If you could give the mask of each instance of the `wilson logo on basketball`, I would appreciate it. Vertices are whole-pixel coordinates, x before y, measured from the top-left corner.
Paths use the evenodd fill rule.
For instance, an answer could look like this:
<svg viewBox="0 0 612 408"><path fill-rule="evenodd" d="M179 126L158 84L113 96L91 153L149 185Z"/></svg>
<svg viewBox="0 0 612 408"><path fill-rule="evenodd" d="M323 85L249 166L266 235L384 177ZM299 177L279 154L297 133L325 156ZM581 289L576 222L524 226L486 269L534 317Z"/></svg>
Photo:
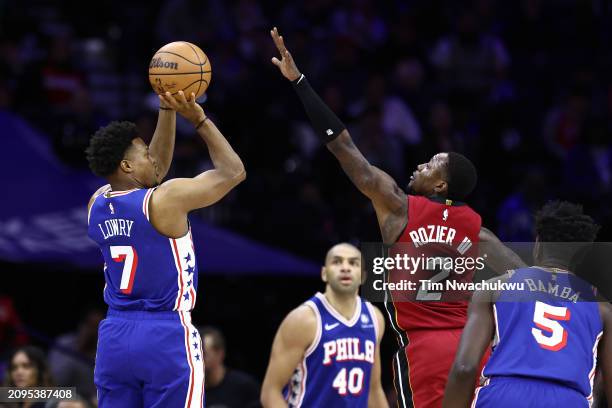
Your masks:
<svg viewBox="0 0 612 408"><path fill-rule="evenodd" d="M164 61L162 58L158 57L152 59L149 68L167 68L177 70L178 68L178 63L176 62Z"/></svg>

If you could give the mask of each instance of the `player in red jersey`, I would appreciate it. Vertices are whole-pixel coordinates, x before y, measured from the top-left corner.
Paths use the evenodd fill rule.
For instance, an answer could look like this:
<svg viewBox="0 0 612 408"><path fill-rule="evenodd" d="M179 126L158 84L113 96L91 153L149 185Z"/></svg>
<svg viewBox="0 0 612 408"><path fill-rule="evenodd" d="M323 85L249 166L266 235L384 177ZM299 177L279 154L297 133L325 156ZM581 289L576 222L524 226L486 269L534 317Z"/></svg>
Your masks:
<svg viewBox="0 0 612 408"><path fill-rule="evenodd" d="M488 242L488 252L497 255L487 257L488 264L501 274L507 268L523 266L523 262L503 245L490 231L482 227L480 216L465 204L455 201L464 199L476 185L476 170L469 160L457 153L438 153L428 162L418 166L408 186L412 194L406 194L388 174L368 162L354 144L345 126L312 89L305 77L298 69L276 28L270 32L282 59L273 58L272 62L293 85L318 136L339 161L344 171L359 190L371 200L375 210L384 243L406 242L412 244L422 243L432 237L432 241L448 239L452 228L454 236L449 241L460 246L465 237L473 244L465 255L474 255L478 242ZM452 364L466 316L467 302L439 303L415 303L392 301L386 304L391 323L397 335L400 348L393 362L398 406L424 408L441 406L447 375ZM466 273L463 279L471 279L470 273ZM511 262L503 263L509 257Z"/></svg>

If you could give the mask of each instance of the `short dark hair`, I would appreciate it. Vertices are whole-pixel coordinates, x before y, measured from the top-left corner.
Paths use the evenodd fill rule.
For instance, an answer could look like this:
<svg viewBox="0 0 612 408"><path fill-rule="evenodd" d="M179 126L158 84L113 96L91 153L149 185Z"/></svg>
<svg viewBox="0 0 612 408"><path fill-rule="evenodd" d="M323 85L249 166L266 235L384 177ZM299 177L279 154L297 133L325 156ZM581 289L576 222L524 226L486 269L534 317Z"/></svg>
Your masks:
<svg viewBox="0 0 612 408"><path fill-rule="evenodd" d="M85 152L90 168L95 175L102 177L106 177L112 174L117 168L123 159L126 151L133 141L138 135L137 129L134 123L126 121L113 121L106 126L101 128L93 135Z"/></svg>
<svg viewBox="0 0 612 408"><path fill-rule="evenodd" d="M477 182L477 172L473 163L462 154L454 152L448 152L447 175L447 180L448 188L447 197L451 199L462 200L466 198L473 190Z"/></svg>
<svg viewBox="0 0 612 408"><path fill-rule="evenodd" d="M14 387L15 385L12 379L12 372L14 368L13 361L16 355L21 352L25 354L30 362L37 370L36 386L40 387L53 385L45 354L40 348L33 346L27 345L15 349L9 356L7 371L4 384L10 387Z"/></svg>
<svg viewBox="0 0 612 408"><path fill-rule="evenodd" d="M221 331L215 327L209 326L205 326L199 329L201 337L210 336L213 341L212 348L225 351L225 339Z"/></svg>
<svg viewBox="0 0 612 408"><path fill-rule="evenodd" d="M541 242L593 242L595 239L600 228L589 215L584 214L582 205L560 200L555 200L547 202L536 215L535 219L536 227L536 234Z"/></svg>

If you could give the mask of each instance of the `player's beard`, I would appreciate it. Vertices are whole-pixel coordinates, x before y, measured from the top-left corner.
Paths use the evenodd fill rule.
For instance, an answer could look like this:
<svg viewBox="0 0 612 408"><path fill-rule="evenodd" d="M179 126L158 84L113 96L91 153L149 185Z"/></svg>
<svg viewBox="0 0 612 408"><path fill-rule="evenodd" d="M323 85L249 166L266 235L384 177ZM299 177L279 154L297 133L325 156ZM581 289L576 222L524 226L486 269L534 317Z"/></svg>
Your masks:
<svg viewBox="0 0 612 408"><path fill-rule="evenodd" d="M355 296L358 291L359 285L354 286L354 284L352 284L348 286L344 286L339 279L338 280L334 282L330 281L330 286L333 291L339 294L343 295L347 295L351 294Z"/></svg>

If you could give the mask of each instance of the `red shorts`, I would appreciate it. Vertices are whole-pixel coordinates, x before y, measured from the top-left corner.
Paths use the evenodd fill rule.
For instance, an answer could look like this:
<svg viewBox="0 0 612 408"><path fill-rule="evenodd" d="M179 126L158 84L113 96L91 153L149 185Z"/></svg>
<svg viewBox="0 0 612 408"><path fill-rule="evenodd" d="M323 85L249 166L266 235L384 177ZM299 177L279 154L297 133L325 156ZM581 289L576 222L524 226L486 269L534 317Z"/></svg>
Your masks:
<svg viewBox="0 0 612 408"><path fill-rule="evenodd" d="M397 353L393 362L395 386L398 397L398 407L428 408L441 408L448 375L454 361L456 352L459 345L462 329L446 329L444 330L418 330L407 333L408 345ZM482 360L479 375L490 353L488 351Z"/></svg>

